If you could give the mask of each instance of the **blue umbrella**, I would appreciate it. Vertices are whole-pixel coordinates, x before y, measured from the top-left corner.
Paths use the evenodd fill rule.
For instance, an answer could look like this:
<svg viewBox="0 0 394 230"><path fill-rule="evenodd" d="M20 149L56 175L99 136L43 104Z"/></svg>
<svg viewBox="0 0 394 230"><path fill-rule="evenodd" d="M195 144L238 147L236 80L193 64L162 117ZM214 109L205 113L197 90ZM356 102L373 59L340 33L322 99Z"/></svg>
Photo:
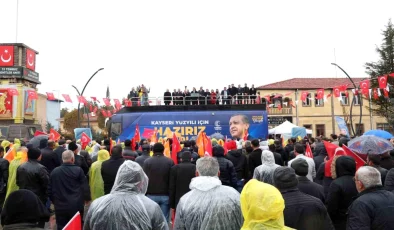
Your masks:
<svg viewBox="0 0 394 230"><path fill-rule="evenodd" d="M394 149L393 145L387 140L382 138L370 135L367 135L363 134L365 135L355 138L348 143L348 148L358 153L363 154L375 153L376 154L382 154Z"/></svg>
<svg viewBox="0 0 394 230"><path fill-rule="evenodd" d="M370 135L380 137L385 139L389 139L393 138L393 135L390 133L386 131L382 130L370 130L366 132L365 131L364 135Z"/></svg>

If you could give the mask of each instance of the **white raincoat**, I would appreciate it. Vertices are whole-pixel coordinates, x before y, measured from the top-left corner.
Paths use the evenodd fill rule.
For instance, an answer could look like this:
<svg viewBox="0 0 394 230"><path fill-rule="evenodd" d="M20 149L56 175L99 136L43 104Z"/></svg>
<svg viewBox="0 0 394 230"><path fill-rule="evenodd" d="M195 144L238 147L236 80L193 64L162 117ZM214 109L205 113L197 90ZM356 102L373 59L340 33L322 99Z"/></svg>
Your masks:
<svg viewBox="0 0 394 230"><path fill-rule="evenodd" d="M277 167L281 167L279 165L275 164L275 160L274 156L272 152L268 150L264 150L261 155L262 165L261 165L256 168L255 167L253 178L266 183L273 185L273 175L274 171Z"/></svg>
<svg viewBox="0 0 394 230"><path fill-rule="evenodd" d="M100 197L93 202L90 207L85 220L84 230L115 230L122 229L135 230L139 229L144 230L158 229L159 230L165 230L169 229L168 224L164 217L160 208L156 203L145 196L148 185L148 178L139 164L132 161L125 161L119 168L114 184L110 194Z"/></svg>
<svg viewBox="0 0 394 230"><path fill-rule="evenodd" d="M193 230L208 229L213 230L217 229L238 230L243 226L243 219L240 204L240 194L234 189L230 187L222 185L220 180L216 177L198 176L200 177L193 178L190 184L190 191L180 198L176 211L174 230L180 230L184 229Z"/></svg>

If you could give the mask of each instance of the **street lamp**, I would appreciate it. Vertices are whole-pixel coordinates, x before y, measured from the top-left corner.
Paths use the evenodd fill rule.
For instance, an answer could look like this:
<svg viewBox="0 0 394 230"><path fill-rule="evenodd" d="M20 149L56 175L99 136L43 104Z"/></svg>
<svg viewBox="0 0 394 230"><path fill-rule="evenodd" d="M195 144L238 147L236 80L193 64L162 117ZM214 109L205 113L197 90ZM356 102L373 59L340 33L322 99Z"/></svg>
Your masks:
<svg viewBox="0 0 394 230"><path fill-rule="evenodd" d="M72 86L77 92L79 96L83 96L83 94L87 86L91 80L99 71L104 70L104 68L101 68L97 70L88 80L82 90L82 92L80 92L73 84ZM78 126L80 126L80 118L79 120L80 112L80 104L78 101ZM88 121L88 126L90 129L89 113L87 117ZM86 111L86 108L85 109Z"/></svg>
<svg viewBox="0 0 394 230"><path fill-rule="evenodd" d="M350 120L351 129L353 133L354 136L356 136L356 134L353 127L352 114L353 105L355 102L355 97L353 97L350 108L349 118ZM351 77L347 74L347 72L338 65L335 63L331 63L331 65L333 65L337 67L346 75L353 85L355 90L357 90L357 87L355 83ZM362 116L362 105L360 104L360 112L359 125L357 130L356 128L357 133L359 132L361 128ZM361 103L362 98L360 96L360 101Z"/></svg>

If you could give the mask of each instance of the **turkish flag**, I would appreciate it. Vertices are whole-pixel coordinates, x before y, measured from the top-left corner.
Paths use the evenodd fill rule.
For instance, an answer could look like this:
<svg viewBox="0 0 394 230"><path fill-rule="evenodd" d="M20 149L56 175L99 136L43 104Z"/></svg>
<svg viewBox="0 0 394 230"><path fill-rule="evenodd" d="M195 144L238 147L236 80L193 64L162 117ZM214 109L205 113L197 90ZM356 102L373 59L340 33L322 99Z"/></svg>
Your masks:
<svg viewBox="0 0 394 230"><path fill-rule="evenodd" d="M336 98L340 97L341 95L341 91L340 86L337 86L333 88L333 93Z"/></svg>
<svg viewBox="0 0 394 230"><path fill-rule="evenodd" d="M175 165L178 164L177 157L177 153L181 151L181 147L178 139L175 132L173 134L173 141L172 145L171 158L174 162Z"/></svg>
<svg viewBox="0 0 394 230"><path fill-rule="evenodd" d="M343 150L344 148L345 154L346 156L350 156L351 157L355 160L356 164L356 172L360 167L365 166L366 162L359 156L351 150L345 145L342 145Z"/></svg>
<svg viewBox="0 0 394 230"><path fill-rule="evenodd" d="M69 95L67 94L62 94L62 95L64 98L66 102L72 103L72 101Z"/></svg>
<svg viewBox="0 0 394 230"><path fill-rule="evenodd" d="M91 97L91 98L94 102L98 101L96 97Z"/></svg>
<svg viewBox="0 0 394 230"><path fill-rule="evenodd" d="M381 76L379 77L378 78L379 88L382 89L386 88L387 84L387 76Z"/></svg>
<svg viewBox="0 0 394 230"><path fill-rule="evenodd" d="M131 141L131 148L134 152L136 149L136 143L134 138L132 138Z"/></svg>
<svg viewBox="0 0 394 230"><path fill-rule="evenodd" d="M106 98L103 98L103 101L106 106L111 106L110 99Z"/></svg>
<svg viewBox="0 0 394 230"><path fill-rule="evenodd" d="M50 129L49 140L59 141L57 140L59 140L61 136L56 130L52 129Z"/></svg>
<svg viewBox="0 0 394 230"><path fill-rule="evenodd" d="M141 138L139 126L137 123L134 136L135 141L140 142L141 140Z"/></svg>
<svg viewBox="0 0 394 230"><path fill-rule="evenodd" d="M308 96L308 92L307 91L303 91L301 94L301 101L305 102L306 101Z"/></svg>
<svg viewBox="0 0 394 230"><path fill-rule="evenodd" d="M82 228L82 222L81 217L79 212L77 212L74 216L67 224L63 229L64 230L81 230Z"/></svg>
<svg viewBox="0 0 394 230"><path fill-rule="evenodd" d="M317 90L317 94L316 98L319 99L319 100L324 98L324 89L319 89Z"/></svg>
<svg viewBox="0 0 394 230"><path fill-rule="evenodd" d="M8 88L7 90L9 95L12 96L18 96L19 94L18 90L15 88Z"/></svg>
<svg viewBox="0 0 394 230"><path fill-rule="evenodd" d="M385 88L383 89L384 93L384 97L388 98L389 96L389 91Z"/></svg>
<svg viewBox="0 0 394 230"><path fill-rule="evenodd" d="M52 92L48 92L46 93L47 95L47 100L55 100L54 94Z"/></svg>
<svg viewBox="0 0 394 230"><path fill-rule="evenodd" d="M340 91L342 92L347 90L348 86L346 85L342 85L340 86L339 87Z"/></svg>
<svg viewBox="0 0 394 230"><path fill-rule="evenodd" d="M93 110L93 113L97 113L98 108L97 107L96 105Z"/></svg>
<svg viewBox="0 0 394 230"><path fill-rule="evenodd" d="M313 158L313 154L310 146L309 143L306 143L306 147L305 156L311 158Z"/></svg>
<svg viewBox="0 0 394 230"><path fill-rule="evenodd" d="M112 115L111 111L107 110L107 117L112 117Z"/></svg>
<svg viewBox="0 0 394 230"><path fill-rule="evenodd" d="M360 89L365 90L365 89L369 89L370 87L370 80L366 79L368 80L364 80L360 82Z"/></svg>
<svg viewBox="0 0 394 230"><path fill-rule="evenodd" d="M102 115L106 118L107 117L108 117L107 111L105 110L101 110Z"/></svg>
<svg viewBox="0 0 394 230"><path fill-rule="evenodd" d="M26 49L26 67L31 70L34 71L35 71L35 63L36 53L33 51L29 49Z"/></svg>
<svg viewBox="0 0 394 230"><path fill-rule="evenodd" d="M132 106L132 104L130 100L128 99L124 99L124 102L125 106L130 107Z"/></svg>
<svg viewBox="0 0 394 230"><path fill-rule="evenodd" d="M379 99L379 95L377 90L379 89L374 88L373 91L373 96L375 100L378 100Z"/></svg>
<svg viewBox="0 0 394 230"><path fill-rule="evenodd" d="M14 64L14 47L12 46L0 46L0 66L13 66Z"/></svg>
<svg viewBox="0 0 394 230"><path fill-rule="evenodd" d="M391 73L387 75L390 77L394 77L394 73Z"/></svg>
<svg viewBox="0 0 394 230"><path fill-rule="evenodd" d="M77 95L78 102L80 103L87 104L88 103L85 97L83 96Z"/></svg>
<svg viewBox="0 0 394 230"><path fill-rule="evenodd" d="M35 131L34 136L35 137L41 135L47 135L47 134L41 131Z"/></svg>
<svg viewBox="0 0 394 230"><path fill-rule="evenodd" d="M89 104L89 111L92 112L93 112L93 106L90 102Z"/></svg>
<svg viewBox="0 0 394 230"><path fill-rule="evenodd" d="M154 129L144 128L142 135L142 137L149 138L155 133L155 130Z"/></svg>
<svg viewBox="0 0 394 230"><path fill-rule="evenodd" d="M264 97L269 104L270 102L270 97L271 96L268 95L264 96Z"/></svg>
<svg viewBox="0 0 394 230"><path fill-rule="evenodd" d="M120 110L121 106L121 104L119 100L117 99L113 99L117 110Z"/></svg>
<svg viewBox="0 0 394 230"><path fill-rule="evenodd" d="M29 99L33 100L37 100L38 98L37 92L34 90L27 90L28 96Z"/></svg>
<svg viewBox="0 0 394 230"><path fill-rule="evenodd" d="M91 142L91 139L84 131L81 136L81 143L83 144L87 144Z"/></svg>

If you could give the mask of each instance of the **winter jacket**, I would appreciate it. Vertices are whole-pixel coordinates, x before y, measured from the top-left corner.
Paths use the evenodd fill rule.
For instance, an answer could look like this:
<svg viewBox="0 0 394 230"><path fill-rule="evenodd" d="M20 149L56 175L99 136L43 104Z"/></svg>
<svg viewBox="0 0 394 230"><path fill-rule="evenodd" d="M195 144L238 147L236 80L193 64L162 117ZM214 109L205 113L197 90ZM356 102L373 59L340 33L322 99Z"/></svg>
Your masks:
<svg viewBox="0 0 394 230"><path fill-rule="evenodd" d="M8 182L9 170L9 161L3 158L0 158L0 194L5 194L7 189L6 188Z"/></svg>
<svg viewBox="0 0 394 230"><path fill-rule="evenodd" d="M86 159L81 155L76 155L76 154L74 155L75 159L74 164L80 167L84 172L86 176L88 173L89 169Z"/></svg>
<svg viewBox="0 0 394 230"><path fill-rule="evenodd" d="M70 163L65 163L60 166L54 169L50 176L50 182L48 188L48 194L50 199L53 203L57 212L70 212L75 213L78 211L84 211L84 201L90 201L90 193L89 186L84 186L87 185L87 180L85 175L83 171L80 167Z"/></svg>
<svg viewBox="0 0 394 230"><path fill-rule="evenodd" d="M192 157L191 163L196 164L196 160L197 161L199 157L198 153L193 150L194 149L190 147L186 147L181 150L181 151L177 153L177 159L179 163L183 152L188 151L191 153Z"/></svg>
<svg viewBox="0 0 394 230"><path fill-rule="evenodd" d="M324 190L324 194L326 198L327 197L330 186L333 180L332 177L326 177L325 174L325 162L321 163L323 164L320 164L319 168L316 174L315 182L322 185Z"/></svg>
<svg viewBox="0 0 394 230"><path fill-rule="evenodd" d="M386 169L389 170L392 168L394 168L394 160L392 160L391 156L382 156L381 158L380 165L381 167Z"/></svg>
<svg viewBox="0 0 394 230"><path fill-rule="evenodd" d="M49 175L47 169L36 160L30 159L18 167L17 172L16 179L16 183L19 187L19 189L26 189L31 191L37 195L44 204L47 202L48 195L47 192L49 180Z"/></svg>
<svg viewBox="0 0 394 230"><path fill-rule="evenodd" d="M129 159L135 161L135 160L138 156L138 153L137 152L132 150L131 147L125 147L123 151L123 156L125 156L123 157L128 156Z"/></svg>
<svg viewBox="0 0 394 230"><path fill-rule="evenodd" d="M275 160L275 164L282 166L284 166L284 162L281 155L279 153L275 152L273 152Z"/></svg>
<svg viewBox="0 0 394 230"><path fill-rule="evenodd" d="M331 183L326 199L327 209L329 213L334 225L337 230L346 229L346 224L348 208L351 204L354 197L358 194L353 178L355 174L356 170L356 163L352 157L345 156L341 156L333 161L331 168L332 168L332 177L336 179Z"/></svg>
<svg viewBox="0 0 394 230"><path fill-rule="evenodd" d="M347 230L386 230L393 229L394 223L394 218L391 217L394 212L394 194L390 192L383 190L383 186L376 186L365 190L358 194L357 198L352 204L349 208L349 211L347 223Z"/></svg>
<svg viewBox="0 0 394 230"><path fill-rule="evenodd" d="M310 158L305 156L304 154L298 154L296 157L288 162L288 166L291 167L292 162L296 159L301 158L305 160L308 164L308 175L306 176L309 180L313 182L313 180L316 176L315 164L313 160L313 159Z"/></svg>
<svg viewBox="0 0 394 230"><path fill-rule="evenodd" d="M242 153L242 150L230 150L225 157L233 163L237 176L238 181L243 179L247 181L249 178L247 157Z"/></svg>
<svg viewBox="0 0 394 230"><path fill-rule="evenodd" d="M371 166L375 168L380 172L382 185L384 186L386 175L387 177L388 170L379 166Z"/></svg>
<svg viewBox="0 0 394 230"><path fill-rule="evenodd" d="M316 172L318 171L319 167L324 161L325 157L327 157L327 151L324 145L324 143L317 143L315 149L315 153L316 155L313 159L315 163L315 166Z"/></svg>
<svg viewBox="0 0 394 230"><path fill-rule="evenodd" d="M57 156L53 150L53 149L47 147L43 149L41 149L41 160L39 163L47 168L49 175L53 170L53 169L61 165L59 163L57 157Z"/></svg>
<svg viewBox="0 0 394 230"><path fill-rule="evenodd" d="M189 185L191 181L196 175L196 165L193 164L189 161L184 161L179 164L172 167L170 173L169 197L169 199L171 208L175 209L181 197L185 194L190 191L189 186Z"/></svg>
<svg viewBox="0 0 394 230"><path fill-rule="evenodd" d="M121 166L125 160L122 156L114 155L112 155L109 160L104 161L102 164L101 169L101 173L104 183L104 190L105 194L109 194L110 193L115 181L116 176L119 168Z"/></svg>
<svg viewBox="0 0 394 230"><path fill-rule="evenodd" d="M314 182L312 182L307 178L303 176L299 176L301 177L298 177L298 189L302 192L309 195L314 197L320 200L324 203L325 203L325 196L323 186L320 185Z"/></svg>
<svg viewBox="0 0 394 230"><path fill-rule="evenodd" d="M290 159L289 158L292 151L294 151L294 145L292 144L287 144L284 149L284 154L283 152L279 152L277 153L281 154L283 160L287 165L287 163Z"/></svg>
<svg viewBox="0 0 394 230"><path fill-rule="evenodd" d="M289 160L289 154L288 156L285 150L282 146L276 146L275 148L275 152L280 154L282 156L282 160L283 158L285 162L288 162ZM290 148L290 147L291 146L287 147ZM291 149L294 150L294 149L295 148Z"/></svg>
<svg viewBox="0 0 394 230"><path fill-rule="evenodd" d="M169 158L164 156L163 153L155 153L152 157L148 159L144 162L143 169L145 173L149 178L149 182L148 189L146 195L158 195L169 196L169 190L170 174L171 168L174 164L173 160Z"/></svg>
<svg viewBox="0 0 394 230"><path fill-rule="evenodd" d="M66 148L62 146L58 146L54 151L55 155L56 155L57 163L58 166L62 165L63 161L62 160L62 153L67 150Z"/></svg>
<svg viewBox="0 0 394 230"><path fill-rule="evenodd" d="M315 229L324 230L334 229L332 223L328 214L326 208L322 202L318 199L309 195L305 194L301 192L296 188L281 190L282 195L285 202L284 216L285 220L285 225L292 228L303 230L317 230Z"/></svg>
<svg viewBox="0 0 394 230"><path fill-rule="evenodd" d="M135 161L137 163L142 167L143 167L145 161L150 158L149 152L145 152L143 153L141 154L143 155L138 156Z"/></svg>
<svg viewBox="0 0 394 230"><path fill-rule="evenodd" d="M394 169L390 169L387 174L385 179L384 188L389 191L394 191Z"/></svg>
<svg viewBox="0 0 394 230"><path fill-rule="evenodd" d="M213 156L216 157L217 160L219 164L220 169L220 173L219 178L222 184L228 186L232 186L230 187L236 188L237 184L237 176L233 163L229 160L224 157L224 154L220 154L222 153L218 154L214 154Z"/></svg>
<svg viewBox="0 0 394 230"><path fill-rule="evenodd" d="M261 160L262 150L259 148L254 150L249 154L248 161L248 166L250 175L253 175L254 173L255 168L261 165L262 164Z"/></svg>

